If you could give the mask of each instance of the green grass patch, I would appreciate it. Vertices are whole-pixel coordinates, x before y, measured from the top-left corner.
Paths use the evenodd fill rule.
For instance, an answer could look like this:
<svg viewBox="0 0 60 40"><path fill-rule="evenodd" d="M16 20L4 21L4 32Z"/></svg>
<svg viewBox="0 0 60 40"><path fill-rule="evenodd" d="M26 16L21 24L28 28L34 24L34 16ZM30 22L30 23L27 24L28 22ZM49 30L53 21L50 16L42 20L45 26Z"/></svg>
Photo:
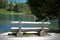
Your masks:
<svg viewBox="0 0 60 40"><path fill-rule="evenodd" d="M16 12L12 11L8 11L5 9L0 9L0 14L16 14Z"/></svg>

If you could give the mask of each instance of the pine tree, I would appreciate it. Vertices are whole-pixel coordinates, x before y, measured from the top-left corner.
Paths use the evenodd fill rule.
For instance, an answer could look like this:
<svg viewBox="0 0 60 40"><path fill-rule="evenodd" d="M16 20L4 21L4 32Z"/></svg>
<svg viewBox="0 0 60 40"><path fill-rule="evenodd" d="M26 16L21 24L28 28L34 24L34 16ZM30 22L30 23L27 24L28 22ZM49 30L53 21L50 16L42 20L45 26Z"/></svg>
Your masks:
<svg viewBox="0 0 60 40"><path fill-rule="evenodd" d="M13 11L14 9L14 5L12 0L9 5L9 11Z"/></svg>
<svg viewBox="0 0 60 40"><path fill-rule="evenodd" d="M22 12L22 7L20 3L17 3L16 8L17 8L17 12Z"/></svg>

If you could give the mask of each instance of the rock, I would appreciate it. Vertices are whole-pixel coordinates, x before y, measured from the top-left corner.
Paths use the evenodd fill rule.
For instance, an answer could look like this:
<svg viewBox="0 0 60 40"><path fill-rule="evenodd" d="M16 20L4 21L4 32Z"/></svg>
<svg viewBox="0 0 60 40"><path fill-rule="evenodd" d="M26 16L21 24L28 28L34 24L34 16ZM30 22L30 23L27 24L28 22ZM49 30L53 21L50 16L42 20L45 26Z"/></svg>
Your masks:
<svg viewBox="0 0 60 40"><path fill-rule="evenodd" d="M16 36L18 37L22 37L23 35L23 33L21 32L17 32Z"/></svg>
<svg viewBox="0 0 60 40"><path fill-rule="evenodd" d="M22 37L23 36L23 32L22 31L20 27L16 35L18 37Z"/></svg>
<svg viewBox="0 0 60 40"><path fill-rule="evenodd" d="M40 36L45 36L46 34L44 30L43 29L40 33Z"/></svg>

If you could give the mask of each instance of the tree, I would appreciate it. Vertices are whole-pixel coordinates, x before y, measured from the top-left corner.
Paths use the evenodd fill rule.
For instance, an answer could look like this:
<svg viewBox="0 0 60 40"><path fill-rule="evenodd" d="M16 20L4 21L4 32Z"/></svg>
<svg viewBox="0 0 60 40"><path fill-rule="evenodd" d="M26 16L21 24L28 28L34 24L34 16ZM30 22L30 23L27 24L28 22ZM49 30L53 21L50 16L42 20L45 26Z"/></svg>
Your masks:
<svg viewBox="0 0 60 40"><path fill-rule="evenodd" d="M8 2L7 0L4 0L3 3L5 10L7 8Z"/></svg>
<svg viewBox="0 0 60 40"><path fill-rule="evenodd" d="M24 3L21 4L23 4L23 8L22 8L24 13L27 14L31 14L30 8L29 8L28 4Z"/></svg>
<svg viewBox="0 0 60 40"><path fill-rule="evenodd" d="M20 5L20 3L17 3L16 7L17 5L17 12L21 12Z"/></svg>
<svg viewBox="0 0 60 40"><path fill-rule="evenodd" d="M4 8L4 10L7 6L8 5L8 1L6 0L0 0L0 8Z"/></svg>
<svg viewBox="0 0 60 40"><path fill-rule="evenodd" d="M42 19L46 19L46 18L52 19L55 18L55 17L58 18L59 21L59 28L60 28L60 0L28 0L28 2L27 2L29 5L30 8L30 7L33 14L36 15L36 17L38 17L39 18L39 20L42 18ZM60 30L60 29L59 30Z"/></svg>
<svg viewBox="0 0 60 40"><path fill-rule="evenodd" d="M42 19L46 18L46 16L50 18L52 18L54 16L57 16L55 12L56 12L57 5L56 1L57 3L57 0L28 0L28 3L30 6L32 13L38 17L39 19L43 18ZM52 15L52 16L51 16L51 15Z"/></svg>
<svg viewBox="0 0 60 40"><path fill-rule="evenodd" d="M22 4L18 2L16 5L17 12L22 12L23 8L23 5Z"/></svg>
<svg viewBox="0 0 60 40"><path fill-rule="evenodd" d="M18 2L14 1L14 5L15 3L14 7L14 11L17 11L17 3Z"/></svg>
<svg viewBox="0 0 60 40"><path fill-rule="evenodd" d="M15 5L13 1L11 1L9 5L9 9L7 10L11 11L14 11L14 7Z"/></svg>

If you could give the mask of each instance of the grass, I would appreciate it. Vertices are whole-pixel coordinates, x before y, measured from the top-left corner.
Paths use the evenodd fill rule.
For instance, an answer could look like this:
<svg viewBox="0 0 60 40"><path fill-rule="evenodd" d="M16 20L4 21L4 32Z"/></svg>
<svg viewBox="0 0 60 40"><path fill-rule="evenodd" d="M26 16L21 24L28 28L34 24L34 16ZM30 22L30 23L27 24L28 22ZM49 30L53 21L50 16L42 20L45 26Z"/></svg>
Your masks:
<svg viewBox="0 0 60 40"><path fill-rule="evenodd" d="M0 14L7 14L7 11L4 9L0 9Z"/></svg>
<svg viewBox="0 0 60 40"><path fill-rule="evenodd" d="M0 9L0 15L3 14L9 15L7 14L11 15L15 14L13 15L19 15L19 13L12 11L8 11L5 9Z"/></svg>
<svg viewBox="0 0 60 40"><path fill-rule="evenodd" d="M0 9L0 14L7 14L15 12L13 11L8 11L5 9Z"/></svg>
<svg viewBox="0 0 60 40"><path fill-rule="evenodd" d="M14 11L8 11L5 9L0 9L0 14L10 14L11 16L12 13L16 15L19 15L19 13ZM27 13L23 12L23 14L28 15L34 15L31 13Z"/></svg>

